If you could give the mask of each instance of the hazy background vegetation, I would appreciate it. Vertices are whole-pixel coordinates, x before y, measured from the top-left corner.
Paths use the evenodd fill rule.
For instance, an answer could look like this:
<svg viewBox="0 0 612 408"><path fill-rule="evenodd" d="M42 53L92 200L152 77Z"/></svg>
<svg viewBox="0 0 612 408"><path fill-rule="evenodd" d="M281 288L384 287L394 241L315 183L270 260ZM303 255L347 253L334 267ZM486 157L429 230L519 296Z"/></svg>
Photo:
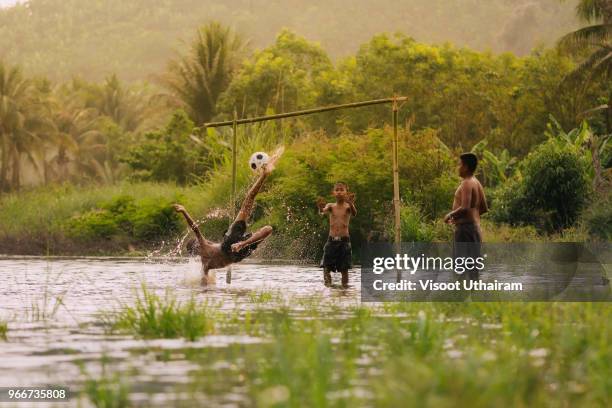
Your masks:
<svg viewBox="0 0 612 408"><path fill-rule="evenodd" d="M217 20L232 27L249 39L253 48L262 48L271 43L282 28L287 28L310 40L319 42L333 59L352 54L375 34L399 31L427 43L451 42L459 46L468 46L477 50L508 51L523 56L539 45L552 45L557 38L579 25L574 13L575 0L561 3L557 0L402 0L381 3L376 0L204 0L30 0L17 7L0 10L0 58L22 65L28 74L40 74L56 80L65 80L77 75L89 80L100 80L112 73L124 80L135 81L147 79L162 70L175 51L185 51L184 42L190 42L196 28L206 21Z"/></svg>
<svg viewBox="0 0 612 408"><path fill-rule="evenodd" d="M214 120L250 116L401 95L408 97L400 110L400 180L403 240L448 240L450 229L439 221L451 204L458 178L454 167L458 153L474 150L481 159L478 175L489 195L492 211L486 218L487 239L610 239L612 152L612 34L612 0L569 2L406 2L388 7L372 2L309 4L241 2L150 1L144 2L35 0L0 13L0 252L63 253L115 252L147 247L175 236L184 224L169 207L173 201L183 202L203 224L207 237L219 240L230 219L231 155L231 129L202 129L201 124ZM335 180L343 179L357 195L360 215L352 224L354 248L369 239L388 239L391 226L390 107L378 105L238 128L238 186L246 189L253 174L246 164L251 153L284 144L288 150L261 195L252 222L273 225L277 234L266 244L279 256L315 258L326 233L326 221L315 213L315 197L328 194ZM552 35L548 45L502 53L469 48L470 38L486 41L482 47L506 49L501 31L512 25L510 16L522 7L540 11L534 23L518 24L507 39L535 43L539 35ZM318 34L302 34L300 27L282 28L295 20L288 9L301 17L320 14L324 20L308 27L343 36L322 45L314 40ZM444 25L430 23L428 30L446 42L430 44L411 37L415 29L440 15L449 16ZM403 32L377 32L391 29L386 20L405 23ZM585 27L575 31L575 14ZM495 28L497 34L473 34Z"/></svg>

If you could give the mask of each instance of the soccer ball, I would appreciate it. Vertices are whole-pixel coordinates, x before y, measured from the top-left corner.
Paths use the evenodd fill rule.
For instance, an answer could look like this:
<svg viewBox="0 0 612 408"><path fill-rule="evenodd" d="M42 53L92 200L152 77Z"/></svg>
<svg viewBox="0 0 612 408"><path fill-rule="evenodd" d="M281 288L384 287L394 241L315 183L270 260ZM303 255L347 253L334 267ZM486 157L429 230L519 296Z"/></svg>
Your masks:
<svg viewBox="0 0 612 408"><path fill-rule="evenodd" d="M267 153L263 152L257 152L253 153L249 160L249 167L254 171L261 169L264 165L268 163L269 159L269 157Z"/></svg>

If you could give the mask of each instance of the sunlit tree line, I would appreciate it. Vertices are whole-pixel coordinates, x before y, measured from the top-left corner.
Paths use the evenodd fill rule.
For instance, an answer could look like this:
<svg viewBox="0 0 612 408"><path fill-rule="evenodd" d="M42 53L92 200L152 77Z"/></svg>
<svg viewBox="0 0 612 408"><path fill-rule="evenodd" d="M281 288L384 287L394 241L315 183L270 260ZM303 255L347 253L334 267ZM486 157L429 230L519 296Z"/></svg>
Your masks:
<svg viewBox="0 0 612 408"><path fill-rule="evenodd" d="M66 182L113 182L129 174L129 152L147 140L147 132L163 128L175 110L182 109L196 126L212 120L258 115L324 105L400 95L409 97L400 114L400 123L411 123L414 129L437 129L442 142L452 148L472 149L481 152L488 167L487 177L494 183L503 181L516 160L544 139L552 121L560 129L572 129L587 119L593 134L601 136L590 145L598 145L593 160L603 160L597 152L605 150L605 142L612 131L612 48L611 44L612 0L582 0L577 9L578 15L591 25L562 37L557 49L537 50L523 59L510 54L493 55L455 47L448 44L437 46L421 44L404 35L378 35L362 46L356 54L334 63L320 46L284 29L269 47L250 53L248 40L231 29L215 22L204 25L197 32L188 50L168 63L167 70L154 78L152 85L126 85L113 75L100 84L75 79L65 84L53 84L43 78L28 78L19 67L0 59L0 191L18 190L23 184L25 168L43 183ZM332 137L346 130L356 132L388 122L390 114L386 106L327 114L301 120L299 129L314 130L322 128ZM184 135L186 143L193 143L194 150L205 151L206 141Z"/></svg>

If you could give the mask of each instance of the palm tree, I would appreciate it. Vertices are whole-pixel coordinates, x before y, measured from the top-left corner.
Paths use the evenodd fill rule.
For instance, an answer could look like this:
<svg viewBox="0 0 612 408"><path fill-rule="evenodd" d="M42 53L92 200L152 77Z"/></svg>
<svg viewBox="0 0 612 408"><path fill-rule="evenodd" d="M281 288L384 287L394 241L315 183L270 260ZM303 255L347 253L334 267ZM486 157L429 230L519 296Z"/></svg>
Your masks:
<svg viewBox="0 0 612 408"><path fill-rule="evenodd" d="M60 181L65 181L69 179L71 170L76 170L80 176L90 172L91 162L98 151L104 147L103 136L97 128L98 116L96 109L82 107L75 98L61 98L54 100L52 117L55 125L54 142L55 151L51 156L49 161L57 169L55 176Z"/></svg>
<svg viewBox="0 0 612 408"><path fill-rule="evenodd" d="M239 63L247 44L241 36L217 22L212 22L199 29L196 38L192 43L188 53L170 62L167 73L162 79L163 83L179 101L196 124L201 124L210 120L216 113L216 107L217 101L222 92L226 90Z"/></svg>
<svg viewBox="0 0 612 408"><path fill-rule="evenodd" d="M37 158L43 146L42 132L48 124L45 118L42 101L36 95L37 91L32 81L25 79L19 67L9 67L0 60L0 147L1 151L0 160L0 191L14 190L19 189L21 182L21 168L23 156L37 169Z"/></svg>
<svg viewBox="0 0 612 408"><path fill-rule="evenodd" d="M561 48L575 55L588 55L568 78L569 81L579 80L585 76L589 79L602 79L605 84L609 84L612 79L612 0L580 0L576 10L578 17L591 25L565 35L559 42ZM612 135L612 87L608 87L608 103L591 110L606 110L607 133Z"/></svg>
<svg viewBox="0 0 612 408"><path fill-rule="evenodd" d="M125 131L132 132L137 130L143 122L147 110L146 101L147 99L142 90L135 90L127 88L120 82L115 74L107 78L103 86L95 88L93 97L90 101L90 105L98 110L99 113L110 118Z"/></svg>
<svg viewBox="0 0 612 408"><path fill-rule="evenodd" d="M564 49L575 55L586 56L577 68L567 78L567 82L574 83L586 77L587 80L601 79L607 87L607 104L602 105L588 110L585 114L601 111L605 111L607 134L600 138L590 133L590 143L592 159L595 170L594 185L596 189L604 185L601 169L599 146L605 146L605 142L612 134L612 86L608 86L612 80L612 0L580 0L576 10L578 17L591 25L568 34L561 39L559 45Z"/></svg>

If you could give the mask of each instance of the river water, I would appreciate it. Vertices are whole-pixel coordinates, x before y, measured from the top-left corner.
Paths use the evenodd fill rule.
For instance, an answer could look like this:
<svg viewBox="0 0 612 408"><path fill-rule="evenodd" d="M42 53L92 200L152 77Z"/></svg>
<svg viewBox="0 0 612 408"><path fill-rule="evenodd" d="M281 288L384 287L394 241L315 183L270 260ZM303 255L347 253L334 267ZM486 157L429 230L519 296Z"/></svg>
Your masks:
<svg viewBox="0 0 612 408"><path fill-rule="evenodd" d="M143 388L158 388L184 381L190 370L198 368L187 360L175 359L162 363L145 352L136 357L132 351L153 349L178 350L188 348L225 347L232 344L257 342L263 340L241 336L207 336L193 343L178 339L141 340L128 336L106 334L99 313L115 310L123 304L133 304L138 289L143 285L162 296L169 290L179 299L209 300L218 307L230 310L252 307L252 293L267 292L279 293L284 299L318 296L338 302L355 305L359 300L359 274L355 270L351 275L351 287L347 290L328 289L323 286L321 269L311 266L279 265L244 263L232 266L232 283L226 284L226 270L216 271L216 284L207 288L200 287L199 262L165 259L160 261L128 258L83 258L79 259L6 257L0 259L0 320L9 321L8 341L0 343L0 387L59 385L77 389L82 382L84 369L91 377L99 376L101 369L99 362L103 357L133 365L138 357L139 375L133 381ZM166 405L161 391L156 405ZM67 404L50 404L49 406L77 405L76 399ZM147 399L145 405L151 405L154 401ZM138 397L130 395L131 400L138 401ZM0 402L0 406L10 406L10 404ZM20 402L19 407L28 405Z"/></svg>
<svg viewBox="0 0 612 408"><path fill-rule="evenodd" d="M105 331L102 314L133 304L141 285L163 297L169 291L180 300L194 299L210 302L217 308L233 311L256 307L254 297L261 293L271 293L283 299L292 309L301 310L300 299L314 299L318 307L325 308L327 302L346 307L358 305L361 301L360 272L356 267L351 273L349 290L323 287L322 270L315 266L266 263L243 263L233 266L231 284L226 284L226 270L216 271L216 284L205 288L200 285L200 264L194 259L70 258L2 257L0 261L0 320L8 322L8 341L0 341L0 387L31 387L51 385L67 387L78 392L87 379L104 377L102 360L112 360L114 372L129 372L137 365L137 373L130 377L130 402L138 406L175 406L180 398L174 392L176 386L188 382L191 374L203 369L185 356L185 349L222 349L234 346L266 342L266 339L246 336L210 335L193 342L180 339L141 340L127 335L109 334ZM242 391L228 394L204 397L207 405L224 406L249 406ZM609 294L609 285L598 283L603 278L598 269L595 274L585 275L589 279L575 280L578 287L594 287ZM506 267L490 271L486 279L535 279L513 273ZM90 402L84 398L72 398L68 403L37 403L30 406L90 406ZM0 401L0 406L28 407L28 403L12 404ZM192 406L188 396L180 406ZM214 379L216 367L210 366L211 375ZM338 283L340 277L336 274L333 279ZM168 355L160 360L160 353Z"/></svg>

